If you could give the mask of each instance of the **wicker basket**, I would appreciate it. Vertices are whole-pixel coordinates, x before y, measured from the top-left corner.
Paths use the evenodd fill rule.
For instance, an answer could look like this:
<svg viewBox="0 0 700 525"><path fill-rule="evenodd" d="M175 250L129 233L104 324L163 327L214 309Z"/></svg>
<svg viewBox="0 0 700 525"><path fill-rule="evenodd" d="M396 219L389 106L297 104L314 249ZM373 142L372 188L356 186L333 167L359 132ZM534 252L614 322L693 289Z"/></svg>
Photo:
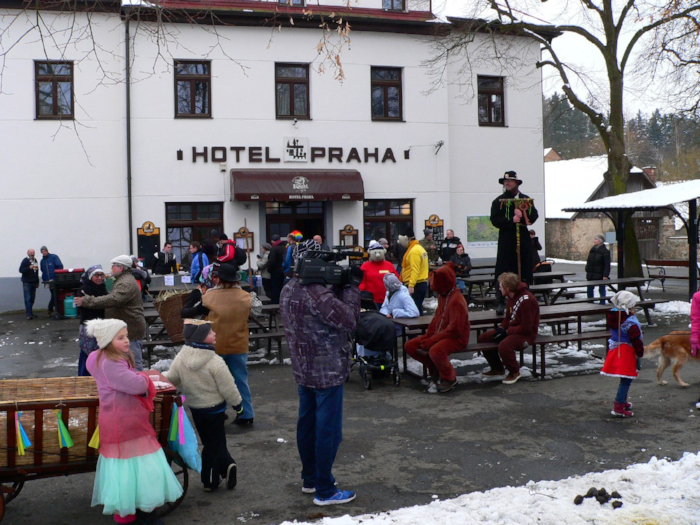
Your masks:
<svg viewBox="0 0 700 525"><path fill-rule="evenodd" d="M171 292L164 298L159 297L154 301L154 305L164 325L170 340L174 343L184 343L183 330L184 325L180 314L189 293L189 291L183 291L180 293Z"/></svg>
<svg viewBox="0 0 700 525"><path fill-rule="evenodd" d="M32 445L26 449L26 455L15 455L14 447L11 451L15 458L15 467L36 465L35 452L42 451L42 464L58 463L62 451L58 441L58 421L55 411L60 408L66 417L65 424L75 445L68 450L68 462L84 461L88 455L97 457L97 451L87 446L93 435L89 428L90 412L94 412L93 426L97 423L99 408L96 403L99 399L95 380L91 377L60 377L56 378L0 380L0 468L8 466L8 410L19 409L22 413L20 421ZM155 409L149 417L158 437L167 434L170 422L169 417L173 396L160 394L154 399ZM39 418L42 422L41 445L37 444L35 423ZM14 414L10 422L11 433L14 426Z"/></svg>

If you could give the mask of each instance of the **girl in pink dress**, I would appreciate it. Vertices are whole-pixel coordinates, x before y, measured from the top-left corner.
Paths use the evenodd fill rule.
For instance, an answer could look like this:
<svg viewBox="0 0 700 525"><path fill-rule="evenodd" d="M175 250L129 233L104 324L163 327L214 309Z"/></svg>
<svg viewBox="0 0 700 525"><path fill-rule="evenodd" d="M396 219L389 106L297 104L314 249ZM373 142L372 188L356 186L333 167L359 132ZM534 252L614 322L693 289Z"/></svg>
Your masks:
<svg viewBox="0 0 700 525"><path fill-rule="evenodd" d="M126 323L115 319L105 320L95 319L86 324L86 332L97 339L99 349L88 356L87 367L97 384L100 402L99 421L100 456L98 461L91 506L104 505L103 514L113 514L116 523L163 523L147 514L165 503L175 501L182 495L183 490L168 463L149 419L149 413L153 408L155 389L147 374L135 372L133 357L129 349Z"/></svg>

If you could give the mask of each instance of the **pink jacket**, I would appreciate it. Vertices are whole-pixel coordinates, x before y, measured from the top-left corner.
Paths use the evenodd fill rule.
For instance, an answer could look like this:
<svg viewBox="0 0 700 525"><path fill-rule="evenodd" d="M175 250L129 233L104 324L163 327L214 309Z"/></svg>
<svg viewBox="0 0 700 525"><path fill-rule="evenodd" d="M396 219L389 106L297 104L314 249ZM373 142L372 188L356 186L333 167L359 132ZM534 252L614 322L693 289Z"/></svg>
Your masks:
<svg viewBox="0 0 700 525"><path fill-rule="evenodd" d="M98 424L99 422L100 453L103 457L126 459L141 456L155 452L161 448L149 419L149 413L139 400L139 396L148 391L150 379L135 372L125 360L113 361L103 357L98 361L101 351L91 352L87 359L87 368L94 378L97 384L100 402Z"/></svg>
<svg viewBox="0 0 700 525"><path fill-rule="evenodd" d="M696 345L700 345L700 291L694 294L692 299L690 315L691 323L691 334L690 338L691 346Z"/></svg>

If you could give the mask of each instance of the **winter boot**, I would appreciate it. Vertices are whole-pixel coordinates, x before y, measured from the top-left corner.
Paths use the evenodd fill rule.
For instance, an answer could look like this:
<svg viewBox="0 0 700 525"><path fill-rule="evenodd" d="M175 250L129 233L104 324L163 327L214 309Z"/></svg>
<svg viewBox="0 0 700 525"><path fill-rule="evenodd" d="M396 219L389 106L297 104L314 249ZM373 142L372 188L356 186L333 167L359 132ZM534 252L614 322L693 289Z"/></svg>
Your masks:
<svg viewBox="0 0 700 525"><path fill-rule="evenodd" d="M631 417L635 414L626 408L624 403L615 402L614 407L611 413L614 416L624 418Z"/></svg>
<svg viewBox="0 0 700 525"><path fill-rule="evenodd" d="M626 410L631 410L632 406L633 406L631 402L629 402L626 400L623 404Z"/></svg>

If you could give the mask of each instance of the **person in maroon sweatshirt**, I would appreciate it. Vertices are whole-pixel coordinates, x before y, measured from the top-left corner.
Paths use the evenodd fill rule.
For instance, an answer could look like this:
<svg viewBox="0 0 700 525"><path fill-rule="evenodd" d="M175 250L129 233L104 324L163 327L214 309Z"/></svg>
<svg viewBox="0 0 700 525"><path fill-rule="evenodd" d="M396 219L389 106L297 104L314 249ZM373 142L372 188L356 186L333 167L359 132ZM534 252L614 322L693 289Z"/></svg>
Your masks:
<svg viewBox="0 0 700 525"><path fill-rule="evenodd" d="M496 377L505 375L506 368L509 374L503 380L503 384L514 384L520 377L519 364L515 354L523 348L525 343L533 345L537 336L540 319L539 306L538 301L528 289L527 284L521 282L516 274L507 272L502 274L498 278L499 288L504 297L507 297L507 306L504 319L498 329L485 332L478 339L478 343L491 342L499 342L498 350L488 350L483 353L490 366L490 370L481 374L485 377Z"/></svg>
<svg viewBox="0 0 700 525"><path fill-rule="evenodd" d="M462 293L456 285L456 278L453 262L447 262L444 266L430 273L429 280L430 287L438 296L438 307L425 335L412 339L406 343L404 350L414 359L425 365L428 369L433 379L437 384L438 392L445 393L452 389L456 383L456 372L450 361L450 354L463 351L467 348L470 331L470 327L467 304Z"/></svg>

